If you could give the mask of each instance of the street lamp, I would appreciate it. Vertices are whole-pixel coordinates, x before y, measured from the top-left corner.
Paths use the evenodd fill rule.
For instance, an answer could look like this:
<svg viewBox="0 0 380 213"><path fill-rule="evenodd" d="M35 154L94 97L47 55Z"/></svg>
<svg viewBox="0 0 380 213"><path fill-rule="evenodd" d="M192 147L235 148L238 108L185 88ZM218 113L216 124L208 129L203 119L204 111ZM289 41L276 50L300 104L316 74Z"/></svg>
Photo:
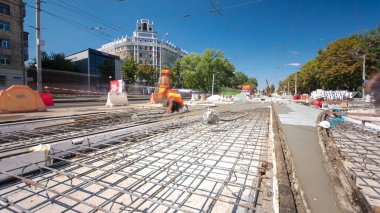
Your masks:
<svg viewBox="0 0 380 213"><path fill-rule="evenodd" d="M213 72L212 85L212 96L214 93L214 86L215 78L215 74L218 74L220 72Z"/></svg>
<svg viewBox="0 0 380 213"><path fill-rule="evenodd" d="M364 87L365 81L365 75L366 63L365 65L366 61L366 56L367 55L363 54L363 62L362 67L363 65L362 72L362 78L363 82L362 87L362 99L365 100L365 91Z"/></svg>
<svg viewBox="0 0 380 213"><path fill-rule="evenodd" d="M214 93L214 85L215 73L213 73L212 84L212 96Z"/></svg>
<svg viewBox="0 0 380 213"><path fill-rule="evenodd" d="M159 74L160 72L159 77L161 78L162 63L162 44L166 36L168 36L168 32L167 31L161 41L160 46L160 67Z"/></svg>

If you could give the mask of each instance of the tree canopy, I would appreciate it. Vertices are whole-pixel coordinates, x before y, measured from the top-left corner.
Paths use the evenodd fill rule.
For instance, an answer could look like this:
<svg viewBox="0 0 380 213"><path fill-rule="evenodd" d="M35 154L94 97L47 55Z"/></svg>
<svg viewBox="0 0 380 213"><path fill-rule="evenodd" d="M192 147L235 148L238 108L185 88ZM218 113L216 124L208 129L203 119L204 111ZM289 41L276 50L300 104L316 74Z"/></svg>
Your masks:
<svg viewBox="0 0 380 213"><path fill-rule="evenodd" d="M224 53L220 50L210 49L206 49L203 54L193 54L185 56L175 62L171 69L172 76L171 80L174 87L180 87L199 90L207 92L211 91L213 75L214 73L214 90L217 91L223 86L236 86L249 83L256 87L258 81L254 78L250 78L245 74L241 72L235 72L235 67L229 60L224 57Z"/></svg>
<svg viewBox="0 0 380 213"><path fill-rule="evenodd" d="M154 77L158 75L158 70L156 69L152 66L147 64L140 64L137 69L136 76L139 80L144 80L146 81L148 85L153 85L157 82L154 81L157 79Z"/></svg>
<svg viewBox="0 0 380 213"><path fill-rule="evenodd" d="M290 75L283 81L279 84L278 91L285 91L289 81L291 91L294 91L294 78L297 74L297 85L299 93L309 93L317 89L336 90L348 90L352 91L361 88L362 80L362 75L363 57L365 54L366 64L366 80L375 73L380 72L380 25L378 28L362 35L354 35L340 39L329 44L325 50L320 49L317 56L303 65L299 71Z"/></svg>
<svg viewBox="0 0 380 213"><path fill-rule="evenodd" d="M53 53L47 54L45 51L41 51L41 64L42 68L49 69L59 70L66 71L77 71L74 67L72 62L70 61L72 60L65 59L65 55L62 53ZM35 67L36 63L36 59L35 58L33 62L29 64L30 66Z"/></svg>
<svg viewBox="0 0 380 213"><path fill-rule="evenodd" d="M127 84L131 84L135 83L136 79L136 75L138 68L137 63L132 59L128 59L124 60L121 66L121 69L123 73L124 80Z"/></svg>

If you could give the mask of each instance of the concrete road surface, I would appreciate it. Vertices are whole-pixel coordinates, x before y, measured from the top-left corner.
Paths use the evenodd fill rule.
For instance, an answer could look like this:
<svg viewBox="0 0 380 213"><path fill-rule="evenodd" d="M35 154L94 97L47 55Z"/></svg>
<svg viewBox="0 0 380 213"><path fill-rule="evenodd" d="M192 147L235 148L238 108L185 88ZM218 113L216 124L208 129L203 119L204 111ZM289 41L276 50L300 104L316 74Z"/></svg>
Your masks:
<svg viewBox="0 0 380 213"><path fill-rule="evenodd" d="M277 112L284 131L286 141L292 154L296 169L296 174L304 191L311 212L319 212L323 213L330 212L339 212L336 206L331 181L327 174L323 165L323 157L321 148L318 142L318 138L316 126L316 120L321 110L312 108L297 104L290 104L286 105L277 105L275 108Z"/></svg>

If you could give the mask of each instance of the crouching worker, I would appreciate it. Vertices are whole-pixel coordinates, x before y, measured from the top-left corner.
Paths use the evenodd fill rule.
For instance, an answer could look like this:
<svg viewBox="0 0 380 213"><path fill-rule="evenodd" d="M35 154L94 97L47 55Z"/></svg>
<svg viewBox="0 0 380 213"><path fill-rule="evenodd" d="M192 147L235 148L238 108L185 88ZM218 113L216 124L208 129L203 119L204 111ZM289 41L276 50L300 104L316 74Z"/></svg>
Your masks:
<svg viewBox="0 0 380 213"><path fill-rule="evenodd" d="M183 108L187 111L187 107L184 103L183 98L182 100L181 95L172 90L169 90L167 94L166 100L166 105L168 106L166 110L166 113L170 113L179 112L179 110Z"/></svg>

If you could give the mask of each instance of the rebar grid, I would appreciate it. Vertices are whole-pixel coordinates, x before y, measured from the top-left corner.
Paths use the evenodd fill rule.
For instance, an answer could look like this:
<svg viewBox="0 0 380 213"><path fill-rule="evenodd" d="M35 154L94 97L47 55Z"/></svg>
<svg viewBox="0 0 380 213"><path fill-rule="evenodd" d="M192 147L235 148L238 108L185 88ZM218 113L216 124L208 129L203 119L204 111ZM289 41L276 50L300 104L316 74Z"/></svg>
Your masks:
<svg viewBox="0 0 380 213"><path fill-rule="evenodd" d="M104 144L103 148L89 148L93 152L77 153L77 158L65 159L50 155L54 159L65 163L65 165L57 168L41 166L46 172L28 177L23 181L32 185L36 182L41 185L37 189L31 188L19 182L2 188L0 192L1 210L19 208L32 211L61 211L65 210L84 211L157 211L213 211L254 210L261 177L259 170L266 159L268 150L267 143L269 109L259 109L233 121L208 126L198 122L178 129L174 129L132 142L129 137L117 138ZM98 208L93 207L94 202Z"/></svg>
<svg viewBox="0 0 380 213"><path fill-rule="evenodd" d="M29 130L5 133L0 135L0 152L12 151L18 149L31 147L35 145L54 142L60 140L78 137L96 132L105 131L112 128L125 128L126 126L133 125L132 122L143 121L158 118L164 116L163 112L158 112L143 110L138 112L118 113L110 113L97 115L85 116L79 118L72 124L37 130Z"/></svg>
<svg viewBox="0 0 380 213"><path fill-rule="evenodd" d="M376 207L380 207L380 139L374 131L363 126L355 124L346 121L343 125L332 129L332 136L336 143L336 146L342 158L347 171L351 175L351 179L353 179L358 187L359 187L371 206Z"/></svg>

